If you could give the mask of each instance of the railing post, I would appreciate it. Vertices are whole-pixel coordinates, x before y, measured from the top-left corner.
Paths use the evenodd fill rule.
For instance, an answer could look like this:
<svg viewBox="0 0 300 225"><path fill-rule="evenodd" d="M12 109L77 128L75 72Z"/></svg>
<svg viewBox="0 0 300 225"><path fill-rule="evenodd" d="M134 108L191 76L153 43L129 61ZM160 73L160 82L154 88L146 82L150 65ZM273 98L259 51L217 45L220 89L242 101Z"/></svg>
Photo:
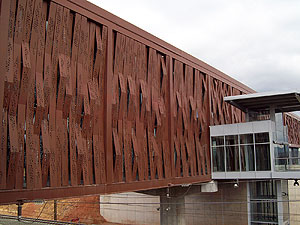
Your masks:
<svg viewBox="0 0 300 225"><path fill-rule="evenodd" d="M57 200L54 200L54 220L57 221ZM44 204L46 204L45 202Z"/></svg>

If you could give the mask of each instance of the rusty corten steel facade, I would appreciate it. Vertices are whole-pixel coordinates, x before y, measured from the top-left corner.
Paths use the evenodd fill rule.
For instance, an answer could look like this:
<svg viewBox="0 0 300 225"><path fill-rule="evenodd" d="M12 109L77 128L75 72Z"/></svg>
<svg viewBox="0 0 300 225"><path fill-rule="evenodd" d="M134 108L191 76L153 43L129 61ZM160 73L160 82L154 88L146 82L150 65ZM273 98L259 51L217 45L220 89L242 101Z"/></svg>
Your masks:
<svg viewBox="0 0 300 225"><path fill-rule="evenodd" d="M117 17L83 0L2 0L1 10L0 101L1 140L0 153L0 203L14 202L20 199L28 199L59 198L92 194L99 194L157 188L185 183L206 182L211 180L209 144L209 125L239 122L243 119L243 113L222 101L224 96L254 92L252 90L210 66Z"/></svg>
<svg viewBox="0 0 300 225"><path fill-rule="evenodd" d="M283 117L284 121L284 125L287 126L288 137L288 141L291 146L299 148L300 146L300 118L297 116L293 114L289 113L285 113Z"/></svg>

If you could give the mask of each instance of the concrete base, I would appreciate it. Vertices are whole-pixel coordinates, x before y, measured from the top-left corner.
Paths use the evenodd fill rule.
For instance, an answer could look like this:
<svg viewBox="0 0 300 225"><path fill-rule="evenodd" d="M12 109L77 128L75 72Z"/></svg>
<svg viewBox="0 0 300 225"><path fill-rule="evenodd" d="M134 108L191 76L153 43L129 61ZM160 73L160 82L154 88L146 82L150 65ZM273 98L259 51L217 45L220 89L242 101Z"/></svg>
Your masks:
<svg viewBox="0 0 300 225"><path fill-rule="evenodd" d="M154 191L141 193L126 193L102 196L100 202L100 210L101 214L108 222L112 222L124 224L143 224L179 225L200 225L217 224L244 225L248 224L247 195L247 187L246 183L240 183L238 188L234 188L233 183L218 183L218 190L215 192L202 192L203 190L208 191L214 191L216 187L211 183L204 188L199 185L195 185L187 187L171 187L169 189L158 189Z"/></svg>
<svg viewBox="0 0 300 225"><path fill-rule="evenodd" d="M110 222L123 224L127 224L134 225L132 224L145 225L160 225L160 213L159 209L160 205L160 196L152 196L144 194L132 192L127 192L129 193L125 193L106 195L100 196L100 212L104 219Z"/></svg>
<svg viewBox="0 0 300 225"><path fill-rule="evenodd" d="M211 181L211 182L203 184L201 184L201 192L206 192L204 193L209 192L217 192L218 190L218 182L216 181Z"/></svg>
<svg viewBox="0 0 300 225"><path fill-rule="evenodd" d="M169 224L176 225L185 225L185 197L174 197L168 198L165 196L161 196L160 199L160 219L161 225L171 225Z"/></svg>
<svg viewBox="0 0 300 225"><path fill-rule="evenodd" d="M206 185L204 189L207 192L202 192L202 186L200 191L200 186L193 186L183 193L174 197L171 194L171 198L167 198L164 196L160 198L161 204L160 220L162 225L167 225L171 224L178 225L210 225L214 224L215 225L219 224L223 225L227 224L234 225L244 225L248 224L247 195L247 187L246 183L241 183L236 189L232 183L218 183L218 190L215 192L210 192L216 189L215 184Z"/></svg>

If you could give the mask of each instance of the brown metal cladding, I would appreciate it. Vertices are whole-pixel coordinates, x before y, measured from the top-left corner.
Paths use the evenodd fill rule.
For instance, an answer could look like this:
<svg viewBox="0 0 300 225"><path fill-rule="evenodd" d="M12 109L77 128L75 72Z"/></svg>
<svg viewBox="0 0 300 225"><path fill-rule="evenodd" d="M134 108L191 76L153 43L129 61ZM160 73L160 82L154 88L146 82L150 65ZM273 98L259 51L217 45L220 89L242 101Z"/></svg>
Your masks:
<svg viewBox="0 0 300 225"><path fill-rule="evenodd" d="M1 137L0 150L0 203L15 202L20 199L49 199L94 194L100 194L142 190L191 183L207 182L211 180L209 142L209 125L240 122L244 116L241 112L223 101L223 96L254 92L253 90L197 59L142 30L84 0L54 0L50 1L38 0L2 0L1 5L1 39L0 72L5 75L0 77L0 133Z"/></svg>
<svg viewBox="0 0 300 225"><path fill-rule="evenodd" d="M287 126L288 138L288 143L292 145L290 146L293 147L299 148L300 146L300 118L297 116L291 113L283 113L283 117L284 125Z"/></svg>

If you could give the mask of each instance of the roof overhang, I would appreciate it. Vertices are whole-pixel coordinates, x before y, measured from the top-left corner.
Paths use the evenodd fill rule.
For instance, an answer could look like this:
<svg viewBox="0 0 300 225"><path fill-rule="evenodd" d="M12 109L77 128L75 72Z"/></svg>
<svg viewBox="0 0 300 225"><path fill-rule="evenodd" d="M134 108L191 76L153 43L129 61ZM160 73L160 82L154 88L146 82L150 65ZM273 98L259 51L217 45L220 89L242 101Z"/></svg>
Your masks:
<svg viewBox="0 0 300 225"><path fill-rule="evenodd" d="M224 101L240 109L245 112L258 112L269 111L271 107L275 109L275 112L285 112L300 111L300 92L294 91L287 92L276 92L256 93L244 95L230 96L224 98Z"/></svg>

